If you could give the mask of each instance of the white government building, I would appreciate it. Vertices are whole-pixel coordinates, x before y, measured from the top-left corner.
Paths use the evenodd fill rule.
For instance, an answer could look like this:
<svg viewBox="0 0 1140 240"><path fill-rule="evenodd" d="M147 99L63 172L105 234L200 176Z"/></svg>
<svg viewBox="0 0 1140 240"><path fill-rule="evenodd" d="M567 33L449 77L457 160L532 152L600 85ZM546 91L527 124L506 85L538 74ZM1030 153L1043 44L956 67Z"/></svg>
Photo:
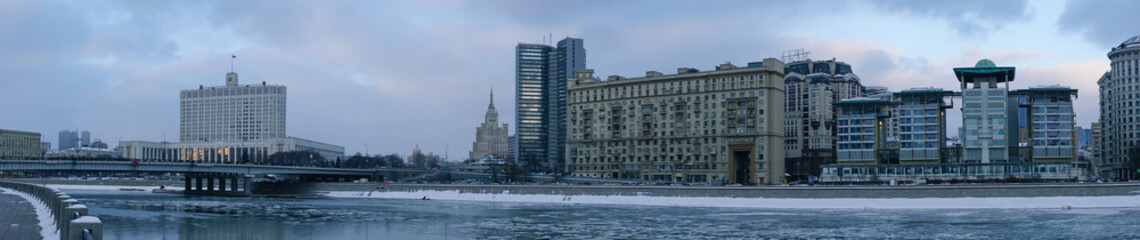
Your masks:
<svg viewBox="0 0 1140 240"><path fill-rule="evenodd" d="M278 85L267 85L264 81L259 84L238 85L238 73L230 72L226 75L226 86L207 87L201 86L197 89L183 90L180 94L180 142L121 141L119 150L123 158L153 161L190 161L212 163L253 163L265 161L274 153L296 151L314 151L330 162L344 156L344 147L300 138L286 136L286 87Z"/></svg>

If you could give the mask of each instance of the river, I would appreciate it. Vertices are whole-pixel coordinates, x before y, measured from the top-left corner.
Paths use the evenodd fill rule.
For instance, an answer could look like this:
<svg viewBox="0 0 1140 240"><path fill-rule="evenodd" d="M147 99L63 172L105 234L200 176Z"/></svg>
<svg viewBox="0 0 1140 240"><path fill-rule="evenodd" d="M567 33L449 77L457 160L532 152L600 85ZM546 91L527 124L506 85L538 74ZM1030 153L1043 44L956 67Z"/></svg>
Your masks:
<svg viewBox="0 0 1140 240"><path fill-rule="evenodd" d="M930 209L897 210L869 209L780 209L681 207L580 204L374 199L292 199L191 196L117 191L63 189L91 209L90 213L103 219L105 239L487 239L708 239L807 238L882 239L886 238L965 239L1140 239L1140 209L1130 208L1060 209Z"/></svg>

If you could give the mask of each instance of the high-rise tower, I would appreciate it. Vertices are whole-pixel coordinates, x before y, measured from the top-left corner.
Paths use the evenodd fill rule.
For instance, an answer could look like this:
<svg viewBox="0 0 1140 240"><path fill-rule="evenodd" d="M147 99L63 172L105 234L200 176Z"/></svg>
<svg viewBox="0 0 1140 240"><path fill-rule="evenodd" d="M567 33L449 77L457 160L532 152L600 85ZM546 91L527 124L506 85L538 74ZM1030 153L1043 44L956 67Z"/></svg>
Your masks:
<svg viewBox="0 0 1140 240"><path fill-rule="evenodd" d="M261 140L286 137L285 113L286 107L286 86L268 85L264 82L257 84L238 85L238 74L231 72L226 74L226 85L217 87L199 87L198 89L184 90L180 92L180 142L240 141Z"/></svg>
<svg viewBox="0 0 1140 240"><path fill-rule="evenodd" d="M1111 70L1098 80L1100 92L1100 120L1103 137L1100 148L1099 170L1101 177L1112 179L1137 179L1140 169L1140 161L1132 160L1133 156L1140 153L1140 118L1136 117L1140 110L1140 104L1134 100L1140 95L1140 64L1140 35L1128 39L1112 49L1107 55L1111 62Z"/></svg>
<svg viewBox="0 0 1140 240"><path fill-rule="evenodd" d="M516 122L518 138L518 155L514 158L530 170L553 171L562 171L565 164L564 158L566 135L566 83L573 75L576 70L585 69L585 52L582 39L566 38L554 45L520 43L516 47Z"/></svg>
<svg viewBox="0 0 1140 240"><path fill-rule="evenodd" d="M836 129L836 109L833 104L845 99L860 97L864 96L860 79L853 71L850 64L834 60L814 61L806 59L790 63L784 69L784 85L787 92L784 109L786 116L784 127L785 137L785 167L792 180L803 180L820 174L820 165L836 163L837 134ZM885 87L880 90L886 91Z"/></svg>
<svg viewBox="0 0 1140 240"><path fill-rule="evenodd" d="M476 137L473 143L472 150L469 154L468 159L479 159L488 155L493 155L499 158L507 158L509 145L508 138L508 124L499 125L498 120L498 114L493 102L493 93L492 91L490 103L486 112L484 121L480 126L476 128Z"/></svg>

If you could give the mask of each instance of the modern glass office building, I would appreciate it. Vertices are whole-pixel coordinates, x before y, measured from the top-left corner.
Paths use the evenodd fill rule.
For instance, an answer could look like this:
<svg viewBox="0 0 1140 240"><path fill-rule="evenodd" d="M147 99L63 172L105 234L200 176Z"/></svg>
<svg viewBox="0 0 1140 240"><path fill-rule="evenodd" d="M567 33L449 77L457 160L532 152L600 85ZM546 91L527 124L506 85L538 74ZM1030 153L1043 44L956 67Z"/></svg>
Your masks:
<svg viewBox="0 0 1140 240"><path fill-rule="evenodd" d="M1013 91L1011 94L1017 96L1019 100L1019 105L1026 109L1028 122L1026 126L1029 140L1027 144L1031 148L1030 157L1031 161L1072 161L1078 159L1077 155L1076 132L1072 102L1077 93L1076 89L1056 85L1052 86L1038 86Z"/></svg>
<svg viewBox="0 0 1140 240"><path fill-rule="evenodd" d="M567 82L573 75L576 70L585 69L585 60L586 54L582 39L572 38L565 38L553 46L542 44L519 43L516 47L516 132L518 136L518 155L513 158L532 170L563 171L565 166L566 116L566 100Z"/></svg>
<svg viewBox="0 0 1140 240"><path fill-rule="evenodd" d="M1029 181L1086 179L1088 162L1079 161L1075 144L1076 140L1072 99L1076 97L1077 89L1054 85L1009 91L1008 83L1014 79L1015 67L997 67L991 60L982 59L973 67L953 68L962 92L958 93L936 88L914 88L895 93L888 97L847 99L836 104L838 110L838 164L824 165L821 170L821 182L898 181L909 182L938 181ZM963 143L961 148L947 146L945 110L953 107L952 98L962 97L963 126L959 132ZM1018 129L1026 129L1024 142L1020 145ZM961 160L954 160L954 156L961 156Z"/></svg>
<svg viewBox="0 0 1140 240"><path fill-rule="evenodd" d="M892 109L895 104L888 100L873 98L856 98L846 99L835 104L838 113L837 122L838 135L837 146L837 162L841 164L887 164L890 158L887 154L887 140L888 136L886 129L890 120Z"/></svg>
<svg viewBox="0 0 1140 240"><path fill-rule="evenodd" d="M894 93L894 97L898 103L896 110L899 146L899 163L905 164L912 163L942 163L946 161L944 139L947 139L945 110L952 107L950 99L956 95L953 91L936 88L914 88Z"/></svg>
<svg viewBox="0 0 1140 240"><path fill-rule="evenodd" d="M963 97L963 125L965 129L963 149L963 162L970 163L986 163L1007 162L1011 161L1011 154L1016 154L1016 138L1011 138L1007 129L1007 122L1011 109L1017 109L1008 107L1008 83L1014 80L1015 72L1015 67L998 67L991 61L987 59L982 59L973 67L953 68L960 83Z"/></svg>
<svg viewBox="0 0 1140 240"><path fill-rule="evenodd" d="M548 57L552 50L550 46L538 44L518 44L516 48L516 113L517 155L512 158L524 165L531 165L539 163L539 159L545 159L546 151L548 122L546 121L547 99L546 90Z"/></svg>

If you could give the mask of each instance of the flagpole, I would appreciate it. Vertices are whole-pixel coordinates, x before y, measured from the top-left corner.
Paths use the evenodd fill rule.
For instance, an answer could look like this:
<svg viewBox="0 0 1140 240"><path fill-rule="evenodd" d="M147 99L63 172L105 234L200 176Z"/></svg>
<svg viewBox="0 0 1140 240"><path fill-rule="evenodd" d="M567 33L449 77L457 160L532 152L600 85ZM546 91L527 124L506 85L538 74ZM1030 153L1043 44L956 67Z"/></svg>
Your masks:
<svg viewBox="0 0 1140 240"><path fill-rule="evenodd" d="M233 72L234 66L234 62L236 58L236 55L231 54L231 72Z"/></svg>

